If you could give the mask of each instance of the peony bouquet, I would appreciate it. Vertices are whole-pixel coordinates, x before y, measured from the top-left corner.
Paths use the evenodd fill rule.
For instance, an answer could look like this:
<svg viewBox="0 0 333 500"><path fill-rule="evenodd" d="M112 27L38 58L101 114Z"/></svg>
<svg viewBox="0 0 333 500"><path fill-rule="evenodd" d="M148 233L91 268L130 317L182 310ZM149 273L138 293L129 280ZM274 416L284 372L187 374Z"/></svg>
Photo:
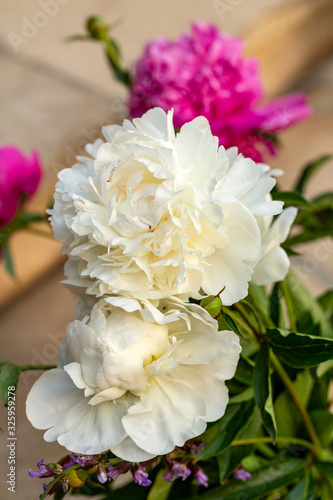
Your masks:
<svg viewBox="0 0 333 500"><path fill-rule="evenodd" d="M283 173L261 162L264 156L277 150L276 133L310 114L305 96L298 94L260 104L263 93L256 60L242 57L242 41L220 34L214 26L199 23L173 43L161 38L149 43L131 73L124 68L117 47L102 18L89 19L87 37L102 42L116 77L129 87L128 107L131 120L102 128L103 138L86 146L87 156L79 156L75 165L60 172L49 221L67 259L65 284L77 297L77 318L69 326L59 352L57 367L48 367L31 389L25 407L32 426L45 431L45 441L58 441L68 452L56 462L38 461L38 472L29 471L31 477L47 478L41 497L63 498L67 492L104 499L270 499L333 498L333 462L329 384L333 368L332 291L315 300L289 268L295 246L332 233L332 192L308 202L302 193L312 173L325 161L324 157L308 165L292 192L279 192L275 179ZM15 388L19 372L30 368L4 363L0 378L2 388Z"/></svg>

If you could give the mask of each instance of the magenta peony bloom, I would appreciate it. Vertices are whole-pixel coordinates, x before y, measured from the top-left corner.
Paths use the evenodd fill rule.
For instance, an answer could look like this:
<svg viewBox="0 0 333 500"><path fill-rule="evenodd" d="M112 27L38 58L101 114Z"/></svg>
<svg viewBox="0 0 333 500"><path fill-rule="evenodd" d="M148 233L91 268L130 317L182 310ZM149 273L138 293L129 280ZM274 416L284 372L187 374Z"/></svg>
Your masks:
<svg viewBox="0 0 333 500"><path fill-rule="evenodd" d="M29 197L35 192L39 184L41 177L41 167L37 152L33 151L30 158L26 156L15 146L3 146L0 150L0 227L4 226L12 220L17 212L22 195Z"/></svg>
<svg viewBox="0 0 333 500"><path fill-rule="evenodd" d="M213 134L219 137L220 144L226 147L237 146L242 153L256 161L261 161L263 152L275 153L275 147L271 135L310 115L310 109L303 94L296 94L274 100L265 105L258 105L259 101L264 95L256 58L243 58L243 42L239 39L220 34L216 26L204 23L194 23L191 34L183 34L178 40L171 42L163 38L158 38L147 45L144 54L135 64L132 78L133 82L128 103L131 117L139 117L150 108L160 107L166 111L174 107L175 115L175 126L179 128L185 123L200 115L204 116L209 120Z"/></svg>

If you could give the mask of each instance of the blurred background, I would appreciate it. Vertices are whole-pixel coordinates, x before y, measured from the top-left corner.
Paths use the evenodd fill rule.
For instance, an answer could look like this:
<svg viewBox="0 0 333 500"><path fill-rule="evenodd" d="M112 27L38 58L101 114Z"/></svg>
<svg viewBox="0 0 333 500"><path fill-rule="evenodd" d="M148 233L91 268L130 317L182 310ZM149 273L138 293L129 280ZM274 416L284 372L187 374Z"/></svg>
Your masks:
<svg viewBox="0 0 333 500"><path fill-rule="evenodd" d="M0 0L0 61L2 77L0 81L0 145L13 144L28 152L35 147L40 153L45 171L43 185L31 204L31 209L41 210L49 203L57 174L62 168L72 164L77 153L82 153L84 145L97 137L103 125L121 121L127 113L123 100L127 92L112 77L100 45L90 42L65 43L66 36L84 32L86 18L95 14L104 15L114 26L114 36L119 42L125 60L128 66L140 55L146 42L160 35L175 38L188 29L191 21L202 20L213 22L223 31L246 38L246 54L257 56L261 63L261 71L267 95L276 96L295 90L306 92L313 109L312 117L281 134L282 147L278 156L269 162L272 166L281 168L286 172L280 183L285 190L291 188L301 168L306 162L323 154L333 152L333 0L183 0L141 0L137 2L130 0L18 0L11 2ZM0 310L1 358L20 364L55 362L60 340L64 337L67 326L75 317L74 299L61 284L63 260L57 242L33 235L17 234L12 243L18 279L13 281L0 267ZM28 471L40 460L57 461L66 451L56 444L43 442L43 433L32 428L25 416L24 405L27 392L39 374L26 371L20 382L17 394L17 498L37 499L42 490L42 480L28 478ZM293 267L315 295L333 285L332 240L326 239L315 246L308 245L305 255L293 259ZM12 498L7 490L6 408L0 407L0 425L5 431L1 433L0 468L1 494L3 499ZM314 177L306 194L310 196L333 188L332 161Z"/></svg>

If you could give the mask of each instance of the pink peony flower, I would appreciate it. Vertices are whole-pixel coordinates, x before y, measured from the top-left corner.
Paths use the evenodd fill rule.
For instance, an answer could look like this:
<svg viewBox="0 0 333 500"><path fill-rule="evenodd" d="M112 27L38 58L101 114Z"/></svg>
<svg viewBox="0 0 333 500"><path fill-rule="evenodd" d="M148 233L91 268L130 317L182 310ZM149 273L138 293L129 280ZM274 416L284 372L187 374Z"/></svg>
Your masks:
<svg viewBox="0 0 333 500"><path fill-rule="evenodd" d="M39 184L41 177L41 167L37 152L33 151L30 158L26 156L16 146L3 146L0 150L0 227L9 223L14 217L19 207L20 201L23 195L30 197L34 194Z"/></svg>
<svg viewBox="0 0 333 500"><path fill-rule="evenodd" d="M261 161L263 152L275 153L275 147L271 135L307 117L311 112L303 94L296 94L274 100L265 105L258 104L264 93L259 74L258 62L255 58L243 58L243 42L239 39L219 33L216 26L204 23L194 23L191 34L183 34L178 40L171 42L163 38L158 38L147 45L143 55L135 64L132 79L132 85L128 102L131 117L139 117L150 108L160 107L166 111L174 107L175 125L178 129L186 122L193 120L197 115L203 115L209 120L213 134L218 136L221 145L227 148L237 146L242 153L256 161Z"/></svg>

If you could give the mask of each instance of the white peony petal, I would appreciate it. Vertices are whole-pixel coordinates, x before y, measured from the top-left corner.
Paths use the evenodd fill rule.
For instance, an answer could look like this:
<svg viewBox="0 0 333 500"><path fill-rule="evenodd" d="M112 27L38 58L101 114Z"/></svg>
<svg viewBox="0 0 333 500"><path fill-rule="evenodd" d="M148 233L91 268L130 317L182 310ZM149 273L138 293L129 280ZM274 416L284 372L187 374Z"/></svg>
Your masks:
<svg viewBox="0 0 333 500"><path fill-rule="evenodd" d="M113 446L111 450L113 454L122 459L128 461L137 462L141 462L149 460L155 457L157 454L151 454L138 447L128 435L122 442L115 446Z"/></svg>
<svg viewBox="0 0 333 500"><path fill-rule="evenodd" d="M286 253L282 248L277 246L272 251L265 255L255 267L253 279L253 283L257 285L266 285L283 280L288 272L290 266L290 262L288 257Z"/></svg>
<svg viewBox="0 0 333 500"><path fill-rule="evenodd" d="M222 359L218 358L209 364L195 366L191 365L183 366L177 371L176 370L169 374L170 379L173 380L175 385L184 384L194 392L198 394L204 399L206 406L206 412L203 419L207 422L212 422L222 417L225 412L226 406L228 402L228 390L224 382L227 379L232 378L236 369L238 357L226 357ZM227 378L222 378L224 374Z"/></svg>
<svg viewBox="0 0 333 500"><path fill-rule="evenodd" d="M45 373L36 381L27 398L26 409L28 418L34 427L41 429L49 429L44 436L46 441L57 441L71 451L82 454L97 454L109 449L123 440L126 434L121 424L121 419L126 411L128 404L125 400L119 400L116 405L112 402L105 402L95 406L88 405L89 398L83 397L83 391L76 388L64 370L55 369Z"/></svg>
<svg viewBox="0 0 333 500"><path fill-rule="evenodd" d="M122 421L125 429L128 434L138 446L148 452L157 455L166 454L173 450L175 446L182 446L185 441L202 433L206 429L206 424L203 418L206 413L206 407L204 399L198 394L187 387L180 380L178 385L166 374L162 377L151 378L149 389L142 393L138 402L131 406Z"/></svg>

